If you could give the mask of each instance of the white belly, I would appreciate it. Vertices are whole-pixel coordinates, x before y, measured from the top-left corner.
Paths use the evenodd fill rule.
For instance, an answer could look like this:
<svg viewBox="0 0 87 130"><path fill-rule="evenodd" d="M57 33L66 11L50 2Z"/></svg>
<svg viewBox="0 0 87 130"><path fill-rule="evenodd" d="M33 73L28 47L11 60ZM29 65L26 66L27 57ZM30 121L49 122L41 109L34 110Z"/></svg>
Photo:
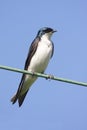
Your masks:
<svg viewBox="0 0 87 130"><path fill-rule="evenodd" d="M48 64L52 54L52 43L49 41L45 42L47 41L43 42L45 41L41 41L41 43L40 41L37 49L34 55L31 60L30 65L28 70L34 71L37 72L44 72L44 71L46 68Z"/></svg>

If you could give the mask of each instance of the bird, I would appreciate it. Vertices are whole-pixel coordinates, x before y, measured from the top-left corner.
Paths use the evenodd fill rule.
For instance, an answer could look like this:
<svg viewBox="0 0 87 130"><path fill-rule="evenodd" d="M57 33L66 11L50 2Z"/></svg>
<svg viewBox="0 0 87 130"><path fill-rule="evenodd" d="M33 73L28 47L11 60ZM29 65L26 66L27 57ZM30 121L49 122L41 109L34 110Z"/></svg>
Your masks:
<svg viewBox="0 0 87 130"><path fill-rule="evenodd" d="M44 73L44 72L46 69L51 58L52 58L54 51L54 45L52 41L51 42L51 37L53 33L57 32L57 31L49 27L44 27L40 29L37 34L35 38L31 44L29 50L25 63L24 70L27 70L29 72L33 72ZM16 93L11 99L12 104L16 103L17 100L18 102L19 107L21 107L28 92L33 83L36 81L37 77L33 75L23 74L22 73L22 77L20 82L19 85L18 89Z"/></svg>

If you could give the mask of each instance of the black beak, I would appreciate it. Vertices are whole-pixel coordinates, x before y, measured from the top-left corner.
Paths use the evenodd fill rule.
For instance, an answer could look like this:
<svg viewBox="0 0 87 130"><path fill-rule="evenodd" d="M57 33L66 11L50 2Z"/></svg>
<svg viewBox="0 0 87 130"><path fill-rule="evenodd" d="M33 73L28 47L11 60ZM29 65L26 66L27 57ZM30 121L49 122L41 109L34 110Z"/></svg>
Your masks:
<svg viewBox="0 0 87 130"><path fill-rule="evenodd" d="M57 30L53 30L53 33L57 32Z"/></svg>

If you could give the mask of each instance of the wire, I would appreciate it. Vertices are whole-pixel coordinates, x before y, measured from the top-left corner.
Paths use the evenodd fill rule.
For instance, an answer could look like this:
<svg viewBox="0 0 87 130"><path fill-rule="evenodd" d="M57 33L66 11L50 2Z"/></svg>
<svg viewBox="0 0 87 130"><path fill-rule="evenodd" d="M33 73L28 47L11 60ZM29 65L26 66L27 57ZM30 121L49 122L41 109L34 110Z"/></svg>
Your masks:
<svg viewBox="0 0 87 130"><path fill-rule="evenodd" d="M76 81L74 80L70 80L65 78L61 78L51 75L39 73L35 72L31 72L24 70L19 69L6 66L0 65L0 69L8 70L11 71L21 73L28 74L34 76L40 77L48 79L50 79L54 80L68 83L73 84L79 85L82 86L87 87L87 83L83 82Z"/></svg>

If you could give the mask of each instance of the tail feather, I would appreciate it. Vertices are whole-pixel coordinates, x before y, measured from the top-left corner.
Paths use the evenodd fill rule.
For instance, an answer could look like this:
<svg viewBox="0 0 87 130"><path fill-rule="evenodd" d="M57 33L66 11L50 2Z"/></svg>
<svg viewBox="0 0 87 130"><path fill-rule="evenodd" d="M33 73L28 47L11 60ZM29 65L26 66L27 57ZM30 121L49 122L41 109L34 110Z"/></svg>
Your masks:
<svg viewBox="0 0 87 130"><path fill-rule="evenodd" d="M15 94L11 99L12 104L16 103L16 102L18 99L19 107L22 105L28 91L28 90L22 95Z"/></svg>
<svg viewBox="0 0 87 130"><path fill-rule="evenodd" d="M19 108L21 105L22 105L25 98L28 91L28 89L23 95L18 97Z"/></svg>
<svg viewBox="0 0 87 130"><path fill-rule="evenodd" d="M14 104L17 100L18 98L16 93L11 99L12 104Z"/></svg>

